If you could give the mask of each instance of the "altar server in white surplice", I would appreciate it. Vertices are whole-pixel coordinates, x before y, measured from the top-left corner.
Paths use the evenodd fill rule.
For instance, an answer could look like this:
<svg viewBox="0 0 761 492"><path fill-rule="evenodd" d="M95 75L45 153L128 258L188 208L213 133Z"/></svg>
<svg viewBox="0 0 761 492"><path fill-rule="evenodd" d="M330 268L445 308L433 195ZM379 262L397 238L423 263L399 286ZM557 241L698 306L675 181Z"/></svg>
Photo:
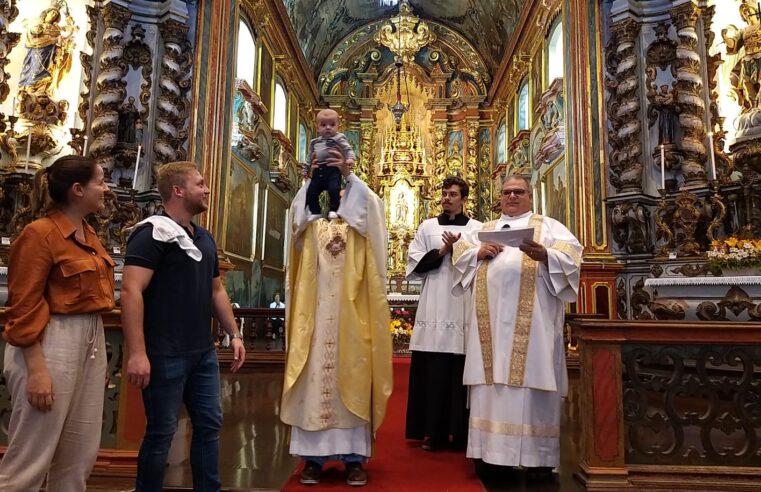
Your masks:
<svg viewBox="0 0 761 492"><path fill-rule="evenodd" d="M534 239L523 243L519 248L478 242L476 232L454 244L455 293L472 290L473 306L466 332L466 356L464 383L470 387L470 414L467 456L495 465L529 467L529 477L550 478L552 467L559 466L559 438L562 401L567 385L563 337L564 303L577 300L582 247L570 231L558 221L531 212L532 200L529 184L522 176L510 176L503 183L500 200L502 215L498 220L484 224L483 230L534 226Z"/></svg>
<svg viewBox="0 0 761 492"><path fill-rule="evenodd" d="M480 228L481 223L463 214L463 207L468 195L469 185L460 177L448 177L443 181L441 202L443 213L437 217L426 220L421 224L408 250L407 279L422 279L423 283L410 346L412 351L406 425L406 439L424 440L421 448L431 451L451 445L463 449L467 435L466 391L462 381L464 362L464 314L470 296L453 297L452 292L454 271L451 259L452 244L469 231Z"/></svg>

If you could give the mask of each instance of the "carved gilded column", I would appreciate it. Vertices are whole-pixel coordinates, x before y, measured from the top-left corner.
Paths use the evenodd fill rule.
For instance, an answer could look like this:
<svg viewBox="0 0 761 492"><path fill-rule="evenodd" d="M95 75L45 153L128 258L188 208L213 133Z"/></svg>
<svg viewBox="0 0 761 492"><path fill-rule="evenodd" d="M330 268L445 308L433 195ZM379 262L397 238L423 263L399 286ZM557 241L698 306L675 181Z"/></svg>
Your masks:
<svg viewBox="0 0 761 492"><path fill-rule="evenodd" d="M110 2L102 11L105 27L102 44L103 50L99 58L100 71L96 80L96 88L97 94L94 100L92 129L93 141L89 148L89 155L95 158L100 165L107 169L112 169L115 159L112 151L116 145L119 109L126 96L126 82L124 78L127 72L127 67L123 59L123 48L122 42L125 28L131 16L130 10Z"/></svg>
<svg viewBox="0 0 761 492"><path fill-rule="evenodd" d="M488 127L482 127L480 140L478 168L478 196L480 215L479 219L486 220L491 219L492 199L492 165L491 136Z"/></svg>
<svg viewBox="0 0 761 492"><path fill-rule="evenodd" d="M470 188L470 196L467 202L467 214L472 217L480 217L479 208L480 202L478 180L478 135L479 123L477 120L467 121L467 154L465 160L465 175L464 177Z"/></svg>
<svg viewBox="0 0 761 492"><path fill-rule="evenodd" d="M361 140L360 147L360 153L358 165L355 170L355 174L364 181L373 189L377 189L376 174L374 171L374 143L377 130L373 121L362 121L360 125L360 136Z"/></svg>
<svg viewBox="0 0 761 492"><path fill-rule="evenodd" d="M430 215L435 216L441 213L440 194L443 179L446 177L447 169L446 155L447 151L447 121L436 121L433 126L434 130L434 167L431 182L431 198Z"/></svg>
<svg viewBox="0 0 761 492"><path fill-rule="evenodd" d="M154 155L153 168L155 173L156 168L165 163L186 158L184 147L187 136L185 126L188 115L188 102L186 95L190 87L191 80L192 54L187 38L188 26L175 20L171 19L160 24L159 28L164 44L164 49L161 65L162 71L159 78L159 90L155 126L155 138L153 144Z"/></svg>
<svg viewBox="0 0 761 492"><path fill-rule="evenodd" d="M704 164L707 154L705 144L706 132L704 123L705 105L702 93L704 87L702 76L701 60L698 50L698 35L696 29L701 10L692 3L686 3L671 9L671 17L676 27L679 40L676 63L676 85L675 90L677 103L681 108L679 119L683 132L682 149L685 156L682 165L682 171L685 186L703 186L707 184Z"/></svg>
<svg viewBox="0 0 761 492"><path fill-rule="evenodd" d="M643 164L639 161L642 154L641 133L642 127L639 115L640 110L638 62L638 56L635 50L636 43L640 30L640 25L636 20L628 18L613 24L614 44L612 56L608 57L609 69L614 75L614 79L608 85L614 87L613 95L608 103L609 115L613 131L609 138L612 149L610 167L613 172L610 177L612 184L621 192L641 192Z"/></svg>
<svg viewBox="0 0 761 492"><path fill-rule="evenodd" d="M0 102L4 101L8 96L10 92L10 88L8 82L10 74L5 71L5 67L9 62L9 55L12 49L19 43L20 37L19 33L9 32L9 27L18 15L19 12L15 0L0 0Z"/></svg>
<svg viewBox="0 0 761 492"><path fill-rule="evenodd" d="M71 128L72 138L69 145L79 154L83 151L84 137L87 132L88 128L90 104L90 96L92 88L93 55L80 50L80 60L82 64L83 75L82 88L80 94L80 102L78 108L78 113L82 122L83 130ZM94 52L98 21L100 14L100 8L94 7L87 5L86 8L88 19L89 28L85 36L90 50Z"/></svg>

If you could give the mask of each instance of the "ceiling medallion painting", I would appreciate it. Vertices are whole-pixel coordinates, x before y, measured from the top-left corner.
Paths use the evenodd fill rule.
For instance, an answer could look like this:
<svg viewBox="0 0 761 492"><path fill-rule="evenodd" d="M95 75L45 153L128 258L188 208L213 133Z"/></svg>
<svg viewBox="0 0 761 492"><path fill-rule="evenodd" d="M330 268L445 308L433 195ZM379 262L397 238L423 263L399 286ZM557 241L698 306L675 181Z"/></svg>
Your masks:
<svg viewBox="0 0 761 492"><path fill-rule="evenodd" d="M413 62L415 56L420 49L436 40L436 35L432 33L427 23L421 20L418 16L414 15L407 0L403 0L399 7L399 14L385 23L375 35L375 41L387 47L405 63Z"/></svg>
<svg viewBox="0 0 761 492"><path fill-rule="evenodd" d="M454 30L472 43L486 63L490 75L494 74L498 67L505 49L514 31L524 4L525 0L409 0L409 5L421 19L442 24ZM282 0L285 6L306 59L311 61L313 70L318 73L335 47L350 34L365 25L396 14L398 6L382 4L377 0ZM434 25L429 25L431 32L435 32Z"/></svg>

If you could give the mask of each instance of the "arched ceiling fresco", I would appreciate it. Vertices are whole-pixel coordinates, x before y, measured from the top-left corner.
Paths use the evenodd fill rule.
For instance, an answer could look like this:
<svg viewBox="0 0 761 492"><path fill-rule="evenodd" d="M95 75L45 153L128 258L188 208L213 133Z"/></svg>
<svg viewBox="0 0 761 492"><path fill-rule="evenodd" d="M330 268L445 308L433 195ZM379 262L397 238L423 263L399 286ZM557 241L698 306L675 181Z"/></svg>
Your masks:
<svg viewBox="0 0 761 492"><path fill-rule="evenodd" d="M399 6L382 6L380 0L283 0L306 59L310 62L315 73L319 72L331 50L347 35L356 29L370 22L395 15ZM414 13L424 19L436 20L462 33L480 52L492 75L498 67L503 53L517 23L524 0L410 0Z"/></svg>

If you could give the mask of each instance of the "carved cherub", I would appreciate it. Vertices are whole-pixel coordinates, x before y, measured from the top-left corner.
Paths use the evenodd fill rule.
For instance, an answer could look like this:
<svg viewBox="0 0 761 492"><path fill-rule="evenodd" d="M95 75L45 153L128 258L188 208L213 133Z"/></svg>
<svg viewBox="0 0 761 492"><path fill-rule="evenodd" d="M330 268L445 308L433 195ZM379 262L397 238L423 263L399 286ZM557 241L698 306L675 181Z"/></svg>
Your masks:
<svg viewBox="0 0 761 492"><path fill-rule="evenodd" d="M132 200L122 204L118 217L121 223L121 228L120 226L118 236L122 251L126 251L127 240L134 226L139 222L141 214L140 207Z"/></svg>
<svg viewBox="0 0 761 492"><path fill-rule="evenodd" d="M16 138L16 133L14 129L9 129L6 133L2 135L2 143L3 148L7 151L11 158L10 167L15 166L18 160L18 154L17 149L19 145L18 141Z"/></svg>
<svg viewBox="0 0 761 492"><path fill-rule="evenodd" d="M107 192L104 196L104 208L94 214L95 228L102 245L108 250L110 249L111 231L112 224L118 212L117 196L112 192Z"/></svg>

